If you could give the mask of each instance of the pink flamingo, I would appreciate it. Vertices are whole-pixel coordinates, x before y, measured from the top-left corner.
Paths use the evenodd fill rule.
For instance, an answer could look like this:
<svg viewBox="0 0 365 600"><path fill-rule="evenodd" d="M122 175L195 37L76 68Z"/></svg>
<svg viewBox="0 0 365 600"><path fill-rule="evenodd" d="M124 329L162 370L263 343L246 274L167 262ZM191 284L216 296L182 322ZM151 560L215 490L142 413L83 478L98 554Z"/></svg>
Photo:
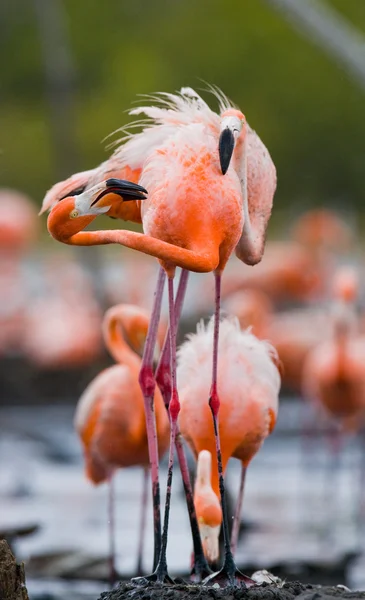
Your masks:
<svg viewBox="0 0 365 600"><path fill-rule="evenodd" d="M37 237L38 229L37 219L35 207L29 198L24 194L15 190L2 188L0 191L0 249L2 253L18 255L28 249L35 241Z"/></svg>
<svg viewBox="0 0 365 600"><path fill-rule="evenodd" d="M267 342L261 341L248 331L241 331L237 319L232 320L227 318L220 322L218 381L218 390L220 401L220 430L222 467L224 472L231 457L239 459L242 465L240 487L230 545L234 554L237 545L245 476L248 465L274 427L277 418L280 377L277 365L278 359L275 349ZM178 354L178 371L181 408L179 419L182 434L198 460L197 487L195 491L196 510L204 546L210 561L218 559L218 540L221 518L218 523L217 500L221 483L216 463L213 467L210 488L210 459L201 451L208 451L212 457L216 455L213 424L209 418L209 408L205 400L210 387L211 349L213 340L214 324L213 318L205 328L203 322L198 325L196 334L188 336L188 340L179 347ZM212 489L217 498L212 497Z"/></svg>
<svg viewBox="0 0 365 600"><path fill-rule="evenodd" d="M142 203L141 212L145 235L128 231L81 232L100 211L108 211L108 193L118 188L116 179L108 190L108 182L86 191L78 196L65 199L53 208L48 219L48 227L52 236L65 243L79 245L119 243L159 258L168 277L172 393L169 408L171 428L168 480L163 534L159 562L154 575L159 581L167 578L166 551L173 465L173 446L177 430L177 419L180 407L176 383L176 322L173 293L173 282L176 266L198 272L214 271L216 284L215 297L215 328L213 342L213 363L212 384L209 402L213 417L217 449L225 541L225 561L222 572L228 582L233 583L241 576L235 566L229 543L218 425L219 399L217 391L217 370L221 277L227 261L234 250L239 258L250 264L260 262L263 253L266 227L270 216L276 183L275 168L265 147L258 136L248 127L244 115L232 106L221 92L215 91L220 103L221 115L216 114L191 88L183 88L180 96L169 94L161 98L161 106L136 108L130 114L144 113L154 121L139 134L131 135L120 151L127 164L133 169L144 159L144 163L140 183L149 189L149 198ZM141 379L146 395L151 381L150 371L142 368ZM148 406L148 432L153 443L153 414ZM151 463L156 462L155 444L151 445ZM157 294L162 293L163 280L160 276ZM150 320L152 324L159 316L157 310Z"/></svg>
<svg viewBox="0 0 365 600"><path fill-rule="evenodd" d="M32 363L43 369L50 369L75 368L90 364L101 355L102 347L101 333L100 329L102 317L90 282L85 272L80 266L64 257L51 257L45 264L45 288L42 295L28 303L23 338L23 350Z"/></svg>
<svg viewBox="0 0 365 600"><path fill-rule="evenodd" d="M312 349L307 358L303 370L303 394L307 397L312 399L322 406L328 414L340 421L345 428L359 427L365 415L365 375L363 366L365 357L365 338L359 336L354 304L358 291L358 279L355 271L347 267L339 270L336 275L334 282L334 295L335 299L332 311L333 333L330 339L325 340Z"/></svg>
<svg viewBox="0 0 365 600"><path fill-rule="evenodd" d="M140 465L146 470L148 466L148 449L143 397L138 381L141 360L138 354L142 352L148 329L149 318L146 312L134 306L121 304L113 307L106 312L103 322L104 341L109 351L118 364L102 371L88 386L80 398L75 415L75 426L80 436L84 451L86 475L95 485L109 480L110 563L111 569L111 581L115 579L114 504L112 482L113 475L116 469ZM156 390L154 396L156 411L157 437L161 455L167 450L169 443L169 422L160 391ZM142 541L145 518L145 500L146 494L144 489L137 570L137 574L141 572L142 564ZM158 337L163 340L163 330Z"/></svg>

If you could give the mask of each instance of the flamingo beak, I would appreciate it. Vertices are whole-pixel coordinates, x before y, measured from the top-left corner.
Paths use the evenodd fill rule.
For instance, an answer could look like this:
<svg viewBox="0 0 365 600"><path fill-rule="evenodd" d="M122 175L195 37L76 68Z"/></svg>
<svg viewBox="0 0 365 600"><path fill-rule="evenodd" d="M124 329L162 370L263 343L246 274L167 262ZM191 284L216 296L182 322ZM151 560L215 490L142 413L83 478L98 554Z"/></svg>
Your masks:
<svg viewBox="0 0 365 600"><path fill-rule="evenodd" d="M237 137L238 137L242 129L242 123L238 117L231 116L223 118L221 125L221 131L219 139L219 157L222 174L225 175L228 170L231 161Z"/></svg>
<svg viewBox="0 0 365 600"><path fill-rule="evenodd" d="M115 194L120 196L124 201L135 200L145 200L147 192L143 187L129 181L111 178L96 185L75 196L75 207L80 216L93 215L99 215L107 212L111 207L110 194Z"/></svg>
<svg viewBox="0 0 365 600"><path fill-rule="evenodd" d="M142 200L146 199L147 190L139 185L126 180L123 180L114 178L110 178L104 182L105 184L105 189L93 203L94 204L100 201L102 197L108 194L112 193L120 196L124 201L135 200Z"/></svg>
<svg viewBox="0 0 365 600"><path fill-rule="evenodd" d="M199 523L199 529L204 553L209 563L213 563L218 560L219 556L219 540L220 526L211 526L204 524Z"/></svg>

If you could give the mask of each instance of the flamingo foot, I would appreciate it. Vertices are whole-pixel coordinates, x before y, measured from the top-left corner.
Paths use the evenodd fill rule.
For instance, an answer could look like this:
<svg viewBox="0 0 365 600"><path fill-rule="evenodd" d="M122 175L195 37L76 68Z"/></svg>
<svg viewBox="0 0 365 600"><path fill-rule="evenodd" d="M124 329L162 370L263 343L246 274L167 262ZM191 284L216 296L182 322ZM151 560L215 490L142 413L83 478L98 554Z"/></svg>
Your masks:
<svg viewBox="0 0 365 600"><path fill-rule="evenodd" d="M202 556L195 556L193 564L190 575L190 580L195 583L200 583L207 578L213 574L214 574L210 568L203 554Z"/></svg>
<svg viewBox="0 0 365 600"><path fill-rule="evenodd" d="M220 587L227 587L231 586L240 587L246 589L258 584L254 580L247 576L242 573L233 563L230 567L223 566L223 568L219 571L210 575L203 580L203 586L212 586L217 583Z"/></svg>
<svg viewBox="0 0 365 600"><path fill-rule="evenodd" d="M159 563L156 569L151 575L147 576L133 578L132 582L142 586L148 585L149 582L154 582L161 583L169 585L173 585L175 584L174 580L170 577L168 573L166 564Z"/></svg>

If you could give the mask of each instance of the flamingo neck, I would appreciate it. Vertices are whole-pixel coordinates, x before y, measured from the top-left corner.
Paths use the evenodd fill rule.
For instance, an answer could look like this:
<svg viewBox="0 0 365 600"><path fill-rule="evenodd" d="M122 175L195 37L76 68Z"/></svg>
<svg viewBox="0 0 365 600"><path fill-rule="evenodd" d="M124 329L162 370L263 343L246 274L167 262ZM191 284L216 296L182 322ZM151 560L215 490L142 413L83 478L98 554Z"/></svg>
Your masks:
<svg viewBox="0 0 365 600"><path fill-rule="evenodd" d="M244 220L241 239L237 248L239 258L248 264L253 265L257 263L261 260L263 252L263 245L264 239L255 223L255 216L250 214L248 199L248 167L247 163L248 145L247 141L248 131L246 131L244 136L241 135L237 142L235 156L235 168L240 180L242 193L242 208Z"/></svg>
<svg viewBox="0 0 365 600"><path fill-rule="evenodd" d="M348 345L355 333L356 327L356 317L353 305L343 301L340 301L335 308L334 327L333 335L336 348L336 352L338 367L338 373L340 377L345 373L346 369L348 350Z"/></svg>
<svg viewBox="0 0 365 600"><path fill-rule="evenodd" d="M111 355L117 363L126 365L133 369L139 369L141 364L141 359L130 347L126 341L123 333L124 329L124 321L123 317L114 316L103 323L103 333L105 345Z"/></svg>

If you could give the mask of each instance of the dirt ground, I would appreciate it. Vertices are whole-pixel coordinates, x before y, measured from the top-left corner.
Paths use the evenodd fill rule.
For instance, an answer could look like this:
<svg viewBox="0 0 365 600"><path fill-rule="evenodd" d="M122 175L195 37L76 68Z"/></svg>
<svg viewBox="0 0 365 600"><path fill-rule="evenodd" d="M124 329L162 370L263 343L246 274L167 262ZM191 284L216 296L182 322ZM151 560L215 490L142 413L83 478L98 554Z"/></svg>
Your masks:
<svg viewBox="0 0 365 600"><path fill-rule="evenodd" d="M365 599L365 592L351 592L341 586L335 587L324 587L296 582L283 583L282 587L275 584L269 584L265 583L248 589L230 587L226 588L205 587L193 584L189 585L181 583L171 586L149 582L144 586L137 585L131 582L121 583L117 589L102 594L99 600L184 600L188 599L211 600L293 600L329 600L333 598L354 600Z"/></svg>

